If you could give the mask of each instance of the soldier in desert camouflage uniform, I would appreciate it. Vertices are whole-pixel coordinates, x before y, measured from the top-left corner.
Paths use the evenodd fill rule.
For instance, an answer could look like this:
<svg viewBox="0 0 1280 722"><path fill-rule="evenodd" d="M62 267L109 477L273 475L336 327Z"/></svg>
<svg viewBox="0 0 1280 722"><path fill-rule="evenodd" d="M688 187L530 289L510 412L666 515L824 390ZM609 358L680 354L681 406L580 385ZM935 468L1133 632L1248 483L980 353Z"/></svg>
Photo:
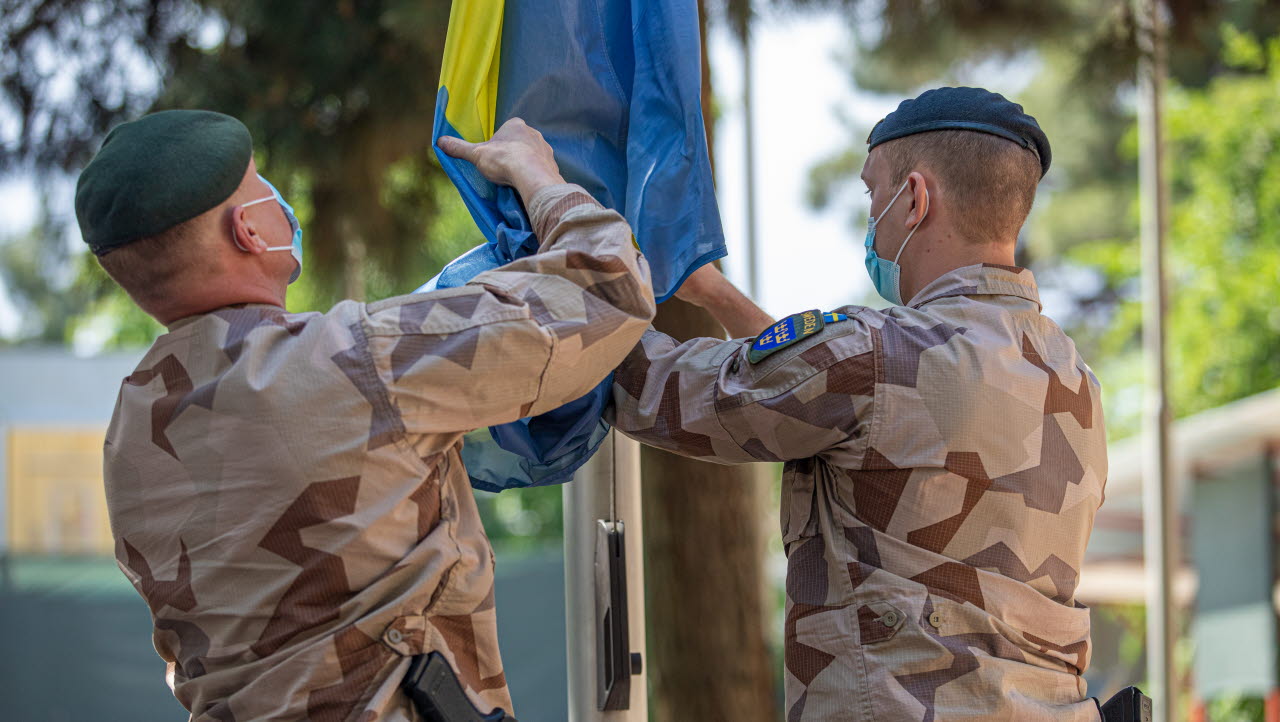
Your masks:
<svg viewBox="0 0 1280 722"><path fill-rule="evenodd" d="M226 115L175 110L145 117L114 130L77 185L77 212L85 238L104 266L142 308L169 327L123 384L105 445L106 492L119 564L152 610L155 648L168 664L170 685L194 720L420 720L398 686L413 655L434 650L445 654L476 707L512 709L496 639L492 556L459 454L463 432L539 413L578 397L600 382L636 343L655 311L647 270L624 220L560 178L549 148L536 132L512 120L488 144L441 143L496 182L517 187L542 242L541 253L481 275L463 287L363 304L344 300L327 313L290 314L284 309L285 287L300 269L300 255L267 252L297 248L298 226L283 199L257 175L247 129Z"/></svg>
<svg viewBox="0 0 1280 722"><path fill-rule="evenodd" d="M679 295L710 310L727 328L739 340L695 339L684 343L650 330L615 375L613 424L637 440L684 455L717 462L785 461L780 519L788 560L784 641L787 722L898 720L1098 720L1081 675L1090 661L1089 611L1074 598L1084 552L1106 477L1105 440L1097 380L1060 327L1042 314L1033 273L1013 265L1016 241L1050 157L1047 139L1021 107L978 88L933 90L903 104L874 129L863 177L872 197L867 263L878 289L895 305L883 310L851 306L832 314L802 313L776 324L709 267L694 274Z"/></svg>

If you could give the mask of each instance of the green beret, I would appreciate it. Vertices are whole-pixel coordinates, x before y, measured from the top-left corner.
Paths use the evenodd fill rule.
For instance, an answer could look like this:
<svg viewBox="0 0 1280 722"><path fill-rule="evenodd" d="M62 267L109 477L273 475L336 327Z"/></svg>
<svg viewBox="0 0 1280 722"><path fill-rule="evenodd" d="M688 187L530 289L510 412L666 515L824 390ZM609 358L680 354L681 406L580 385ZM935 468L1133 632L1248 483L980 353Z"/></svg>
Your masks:
<svg viewBox="0 0 1280 722"><path fill-rule="evenodd" d="M117 126L109 133L97 155L82 172L77 183L74 208L85 243L99 256L116 248L163 232L220 205L240 186L252 157L252 141L248 129L237 119L220 113L195 110L161 111Z"/></svg>

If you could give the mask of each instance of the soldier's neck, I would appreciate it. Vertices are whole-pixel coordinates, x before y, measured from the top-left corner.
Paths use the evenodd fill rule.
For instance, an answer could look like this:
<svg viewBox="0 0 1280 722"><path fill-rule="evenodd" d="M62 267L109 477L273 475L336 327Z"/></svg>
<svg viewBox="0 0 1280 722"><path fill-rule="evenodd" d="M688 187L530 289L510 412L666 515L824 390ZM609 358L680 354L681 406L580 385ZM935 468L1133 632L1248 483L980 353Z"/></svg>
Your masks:
<svg viewBox="0 0 1280 722"><path fill-rule="evenodd" d="M936 279L959 268L986 263L1002 265L1015 265L1016 238L996 241L975 242L958 236L950 231L941 231L936 234L919 234L925 237L913 239L903 254L910 257L899 260L902 267L901 292L904 303L909 305L912 298Z"/></svg>
<svg viewBox="0 0 1280 722"><path fill-rule="evenodd" d="M247 304L264 304L285 308L285 287L278 288L263 279L262 283L216 283L172 299L162 308L148 309L154 317L164 325L169 326L180 320L229 306Z"/></svg>

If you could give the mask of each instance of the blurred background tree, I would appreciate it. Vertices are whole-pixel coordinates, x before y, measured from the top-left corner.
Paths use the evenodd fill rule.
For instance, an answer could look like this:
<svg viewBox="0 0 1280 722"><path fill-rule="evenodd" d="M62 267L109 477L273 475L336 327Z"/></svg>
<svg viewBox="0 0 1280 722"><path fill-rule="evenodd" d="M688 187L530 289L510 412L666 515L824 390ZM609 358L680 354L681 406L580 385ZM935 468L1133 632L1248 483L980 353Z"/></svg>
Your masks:
<svg viewBox="0 0 1280 722"><path fill-rule="evenodd" d="M846 63L854 86L905 98L936 85L987 85L991 78L1019 78L1025 86L1016 99L1037 116L1053 144L1054 160L1020 244L1019 262L1035 270L1044 290L1067 299L1058 316L1105 382L1109 432L1114 439L1137 432L1141 415L1140 315L1134 70L1136 62L1132 3L1004 0L993 3L935 3L924 0L888 0L879 11L861 0L774 0L775 4L798 8L840 7L848 13L851 41ZM1173 216L1170 229L1170 262L1172 403L1177 416L1185 416L1280 385L1280 357L1275 353L1280 323L1262 295L1275 286L1275 236L1267 213L1274 210L1273 149L1278 139L1271 98L1276 92L1275 52L1261 40L1280 32L1280 5L1262 0L1175 0L1166 3L1172 90L1167 107ZM812 169L808 196L813 207L848 210L855 229L865 228L865 205L854 191L870 128L849 126L850 146Z"/></svg>
<svg viewBox="0 0 1280 722"><path fill-rule="evenodd" d="M1277 387L1280 382L1280 313L1273 299L1280 272L1280 88L1280 40L1261 41L1228 25L1224 27L1224 69L1201 87L1182 86L1171 93L1168 105L1168 154L1177 160L1172 164L1169 241L1171 393L1177 416L1185 416ZM1116 289L1111 323L1081 322L1095 343L1113 384L1125 390L1140 383L1139 358L1140 309L1135 289L1138 269L1137 243L1129 238L1099 238L1075 244L1066 250L1062 265L1076 274L1086 267L1101 275L1104 288ZM1138 409L1123 405L1108 417L1118 434L1137 430ZM1136 139L1131 131L1121 145L1123 153L1135 154Z"/></svg>
<svg viewBox="0 0 1280 722"><path fill-rule="evenodd" d="M1113 440L1135 434L1141 425L1143 377L1141 330L1134 28L1131 3L1037 2L933 3L922 0L888 0L877 15L866 2L777 1L792 7L839 6L849 11L851 48L846 60L853 85L902 98L937 85L983 85L1012 81L1019 89L1015 98L1037 117L1053 143L1054 163L1020 243L1018 262L1035 270L1044 294L1056 299L1054 318L1069 331L1103 382L1108 433ZM1165 111L1171 207L1168 241L1170 403L1178 418L1280 387L1280 314L1273 299L1280 267L1280 47L1280 5L1262 0L1176 0L1165 4L1169 24L1170 86ZM850 145L811 170L808 194L812 207L847 211L857 232L865 228L866 202L855 191L870 128L848 124ZM1211 719L1262 719L1262 700L1253 696L1209 700Z"/></svg>
<svg viewBox="0 0 1280 722"><path fill-rule="evenodd" d="M64 339L64 330L85 312L86 308L96 302L98 293L84 284L75 284L79 269L60 245L48 241L65 237L67 221L66 216L51 213L47 203L42 204L37 222L29 229L0 244L0 280L15 304L22 320L14 338L0 341L0 347L20 343L61 344Z"/></svg>
<svg viewBox="0 0 1280 722"><path fill-rule="evenodd" d="M125 348L147 346L163 329L135 306L84 251L69 215L71 184L111 126L149 111L175 107L208 108L239 117L251 129L260 169L291 199L306 229L307 273L289 290L291 310L324 310L341 298L379 298L411 291L456 255L484 240L429 151L439 67L450 5L449 0L410 0L253 3L225 0L6 0L0 4L0 118L0 176L24 174L39 181L41 220L29 230L0 242L0 282L23 320L16 334L0 343L63 344L87 339L92 347ZM537 490L500 503L491 495L479 495L494 541L524 545L559 542L559 490Z"/></svg>
<svg viewBox="0 0 1280 722"><path fill-rule="evenodd" d="M90 346L143 346L162 330L121 295L84 252L69 217L70 184L110 126L154 108L205 107L242 117L253 133L262 170L294 201L307 230L307 274L291 289L290 308L321 311L342 297L378 298L410 290L461 251L483 240L428 151L438 69L450 3L446 0L325 0L254 3L237 0L0 0L0 176L21 175L39 180L42 211L34 227L0 240L0 284L22 319L18 332L0 344L85 342ZM1056 313L1104 381L1109 429L1114 438L1136 432L1140 411L1136 141L1132 4L1124 0L1003 0L941 3L928 0L701 0L707 21L726 24L741 41L748 37L754 12L838 10L850 29L844 63L852 86L902 99L930 85L1011 83L1054 142L1054 165L1024 235L1019 261L1035 270L1046 295L1064 299ZM1280 385L1280 313L1271 299L1280 267L1280 44L1280 4L1263 0L1169 0L1171 80L1167 114L1173 209L1170 228L1170 342L1174 410L1180 417ZM558 488L478 497L494 543L518 546L559 543L561 529ZM861 239L866 208L855 187L869 128L848 123L848 146L812 170L808 196L813 206L849 214L853 239ZM682 529L696 528L712 511L674 493L690 486L682 471L671 470L671 494L645 489L688 517L650 527L664 547L667 579L686 579L702 551ZM664 641L672 664L706 665L675 633ZM674 708L700 690L689 686L664 699ZM685 636L701 621L670 626ZM724 591L704 584L709 603ZM739 498L742 515L750 516L753 502ZM706 95L707 117L713 123L715 103ZM749 552L734 564L752 570Z"/></svg>
<svg viewBox="0 0 1280 722"><path fill-rule="evenodd" d="M450 5L447 0L334 0L257 3L234 0L0 0L4 45L0 57L0 103L17 125L0 154L0 173L32 173L46 188L47 223L3 245L5 290L29 321L21 334L25 341L52 343L94 338L107 347L145 345L163 330L133 306L82 250L64 209L70 206L68 187L111 126L151 110L179 107L213 109L242 119L253 133L260 170L290 198L306 231L307 271L289 293L293 311L326 309L339 298L378 298L410 291L462 251L483 240L429 152L439 67ZM651 670L657 719L699 716L697 704L738 719L773 719L774 674L765 643L761 480L747 470L694 462L654 452L645 454L646 504L652 508L647 554L655 619ZM502 554L561 542L562 514L558 487L477 497L487 530ZM678 304L665 310L659 327L689 335L724 334L703 310ZM740 601L726 610L724 596ZM709 668L707 657L723 660Z"/></svg>
<svg viewBox="0 0 1280 722"><path fill-rule="evenodd" d="M450 3L445 0L404 0L252 3L233 0L13 0L0 7L4 50L0 57L0 99L16 127L0 149L0 173L29 172L49 187L68 183L91 156L109 127L147 111L175 107L197 107L221 111L242 119L253 133L261 169L295 202L307 231L307 282L292 290L291 305L299 310L324 309L340 298L380 297L410 291L460 251L483 240L470 223L460 223L459 205L429 150L438 73ZM75 283L97 300L119 293L87 264ZM26 335L52 340L78 328L65 318L50 317L48 327ZM69 240L48 253L67 259L79 252ZM10 281L6 290L21 299L32 291ZM56 203L67 203L65 191L45 196ZM46 255L44 267L66 267ZM136 342L125 326L120 340Z"/></svg>

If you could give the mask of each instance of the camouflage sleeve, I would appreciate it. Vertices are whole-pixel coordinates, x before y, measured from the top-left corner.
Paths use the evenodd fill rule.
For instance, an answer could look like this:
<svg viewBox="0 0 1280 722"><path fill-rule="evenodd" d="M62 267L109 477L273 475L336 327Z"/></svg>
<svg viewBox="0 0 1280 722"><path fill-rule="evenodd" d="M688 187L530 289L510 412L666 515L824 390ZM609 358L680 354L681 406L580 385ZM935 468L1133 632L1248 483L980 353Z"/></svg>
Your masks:
<svg viewBox="0 0 1280 722"><path fill-rule="evenodd" d="M864 449L875 386L875 358L869 329L862 321L852 318L754 363L748 360L749 339L727 341L702 337L683 343L650 329L614 374L613 405L605 417L623 433L646 444L687 456L723 463L790 460L823 454L860 458Z"/></svg>
<svg viewBox="0 0 1280 722"><path fill-rule="evenodd" d="M605 209L577 185L558 185L539 192L526 206L541 244L540 252L480 275L465 286L390 299L367 306L365 326L374 363L409 433L448 433L508 422L550 410L585 394L605 377L636 343L653 317L655 307L647 264L634 245L630 228L618 213Z"/></svg>

